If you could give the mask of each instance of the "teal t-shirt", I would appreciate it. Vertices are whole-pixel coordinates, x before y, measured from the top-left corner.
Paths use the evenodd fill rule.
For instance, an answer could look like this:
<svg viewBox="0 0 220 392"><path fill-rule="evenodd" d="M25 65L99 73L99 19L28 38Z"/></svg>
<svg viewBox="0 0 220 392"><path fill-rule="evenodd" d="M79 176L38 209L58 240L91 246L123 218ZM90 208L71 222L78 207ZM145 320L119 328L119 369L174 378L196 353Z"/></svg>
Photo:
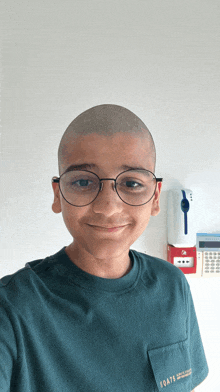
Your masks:
<svg viewBox="0 0 220 392"><path fill-rule="evenodd" d="M163 260L132 250L128 251L132 262L132 268L128 274L118 279L105 279L87 273L74 265L67 255L64 248L57 253L42 260L37 260L27 263L25 267L11 275L3 277L0 281L0 392L154 392L158 391L173 392L190 392L207 377L208 369L189 285L183 273L173 265Z"/></svg>

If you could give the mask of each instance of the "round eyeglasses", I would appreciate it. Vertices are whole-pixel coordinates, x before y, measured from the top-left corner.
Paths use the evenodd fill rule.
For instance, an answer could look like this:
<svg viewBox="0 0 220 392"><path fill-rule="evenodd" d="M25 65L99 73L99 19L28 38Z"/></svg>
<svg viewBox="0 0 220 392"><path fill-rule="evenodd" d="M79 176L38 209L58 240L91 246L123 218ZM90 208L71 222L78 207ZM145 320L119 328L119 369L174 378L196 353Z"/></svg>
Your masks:
<svg viewBox="0 0 220 392"><path fill-rule="evenodd" d="M156 178L154 174L150 171L142 169L129 169L119 174L115 179L111 178L106 178L100 179L97 174L86 170L74 170L65 172L59 177L53 177L52 182L59 183L59 189L64 199L70 204L77 207L82 207L91 204L97 197L100 191L102 191L103 185L103 181L108 180L114 181L113 188L117 193L120 199L125 203L132 206L138 206L146 204L151 200L155 193L157 185L157 182L162 182L163 178Z"/></svg>

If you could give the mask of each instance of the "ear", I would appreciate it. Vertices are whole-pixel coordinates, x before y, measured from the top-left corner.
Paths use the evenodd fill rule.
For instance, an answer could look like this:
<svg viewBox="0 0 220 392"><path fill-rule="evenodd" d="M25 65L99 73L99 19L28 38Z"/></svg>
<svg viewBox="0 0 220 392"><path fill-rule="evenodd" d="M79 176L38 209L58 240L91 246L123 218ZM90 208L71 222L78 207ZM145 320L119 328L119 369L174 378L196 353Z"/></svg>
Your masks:
<svg viewBox="0 0 220 392"><path fill-rule="evenodd" d="M155 194L153 200L151 210L151 215L154 216L158 215L160 211L159 200L162 186L162 182L157 182L157 186Z"/></svg>
<svg viewBox="0 0 220 392"><path fill-rule="evenodd" d="M59 184L54 182L52 182L52 186L54 194L54 200L52 205L52 209L54 213L60 213L61 211L60 193L59 188Z"/></svg>

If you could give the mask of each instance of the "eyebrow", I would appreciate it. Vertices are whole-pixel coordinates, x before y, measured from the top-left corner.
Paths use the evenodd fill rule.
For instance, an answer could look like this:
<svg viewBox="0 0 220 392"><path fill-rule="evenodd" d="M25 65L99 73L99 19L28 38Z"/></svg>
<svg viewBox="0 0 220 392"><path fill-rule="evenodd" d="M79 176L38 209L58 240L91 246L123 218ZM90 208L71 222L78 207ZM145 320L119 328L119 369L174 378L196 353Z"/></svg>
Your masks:
<svg viewBox="0 0 220 392"><path fill-rule="evenodd" d="M66 169L65 173L73 170L77 170L90 169L97 168L99 167L95 164L91 163L84 163L76 165L71 165ZM122 165L117 169L124 170L134 169L137 170L148 170L143 167L139 166Z"/></svg>

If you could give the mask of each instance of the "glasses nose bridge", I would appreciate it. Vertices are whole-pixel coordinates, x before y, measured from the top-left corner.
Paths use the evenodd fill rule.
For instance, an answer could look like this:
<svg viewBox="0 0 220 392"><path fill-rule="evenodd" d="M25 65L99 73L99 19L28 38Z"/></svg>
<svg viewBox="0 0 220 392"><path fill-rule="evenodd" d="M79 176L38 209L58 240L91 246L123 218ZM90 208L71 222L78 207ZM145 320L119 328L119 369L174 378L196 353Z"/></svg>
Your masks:
<svg viewBox="0 0 220 392"><path fill-rule="evenodd" d="M113 187L113 190L116 191L116 179L112 178L102 178L104 179L99 179L100 183L100 191L104 190L103 189L103 181L110 180L110 181L114 181L113 185L112 183Z"/></svg>

